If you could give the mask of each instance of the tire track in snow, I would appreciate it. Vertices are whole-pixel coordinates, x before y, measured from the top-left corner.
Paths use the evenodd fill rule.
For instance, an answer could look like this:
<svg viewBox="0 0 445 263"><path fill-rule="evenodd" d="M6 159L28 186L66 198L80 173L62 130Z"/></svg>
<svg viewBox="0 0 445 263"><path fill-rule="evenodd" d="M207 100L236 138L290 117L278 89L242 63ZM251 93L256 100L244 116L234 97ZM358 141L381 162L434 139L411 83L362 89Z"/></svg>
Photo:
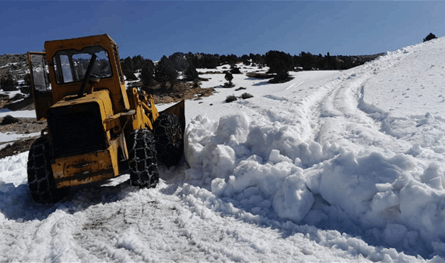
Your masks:
<svg viewBox="0 0 445 263"><path fill-rule="evenodd" d="M383 148L389 145L401 151L405 151L409 149L409 145L403 142L394 142L393 137L385 133L382 127L382 119L376 119L373 113L364 110L363 98L364 94L364 85L369 79L378 74L379 71L383 71L396 66L403 61L403 53L399 52L396 63L388 63L389 58L385 57L369 62L362 66L348 70L337 80L331 82L332 89L317 106L318 111L320 129L315 137L317 142L322 144L326 142L336 142L348 147L348 150L358 150L356 143L365 147L374 146ZM382 110L379 114L385 114Z"/></svg>
<svg viewBox="0 0 445 263"><path fill-rule="evenodd" d="M327 93L333 89L331 82L340 81L337 79L333 80L338 73L334 72L325 75L324 77L315 79L306 75L301 75L304 80L298 81L299 74L294 75L295 78L292 83L287 86L280 91L274 90L274 93L262 95L261 99L258 99L253 102L245 101L236 102L244 110L249 111L251 116L258 122L263 122L274 123L278 125L286 125L291 129L295 130L301 142L312 141L315 137L314 135L318 129L317 122L312 121L319 116L317 108L321 101L325 99ZM306 86L297 91L289 92L300 86Z"/></svg>
<svg viewBox="0 0 445 263"><path fill-rule="evenodd" d="M187 180L178 182L173 177L166 184L162 179L160 185L153 189L139 189L122 182L114 187L87 187L74 193L71 197L52 206L38 205L29 207L23 212L29 214L25 220L12 216L8 213L0 214L1 249L0 261L6 262L149 262L243 261L248 262L283 262L302 258L306 261L329 261L356 262L358 256L371 257L375 260L383 260L388 251L375 252L380 249L368 245L359 239L333 231L329 235L324 231L311 226L295 224L287 220L280 220L251 213L233 205L231 200L217 197L205 188L188 184ZM23 186L10 190L9 195L18 197L24 205L31 197L24 198ZM412 258L399 254L392 252L393 260L408 261ZM185 173L184 167L176 171L161 171L161 179L170 173ZM363 262L369 259L360 258Z"/></svg>
<svg viewBox="0 0 445 263"><path fill-rule="evenodd" d="M174 209L171 209L171 202L166 202L158 197L155 189L144 189L134 193L129 193L130 197L115 203L104 205L97 204L85 210L86 218L84 219L83 226L76 235L79 245L85 249L91 254L99 258L111 258L118 261L132 261L156 262L168 260L169 261L174 260L174 254L161 253L167 249L169 241L160 242L167 231L166 227L175 215Z"/></svg>
<svg viewBox="0 0 445 263"><path fill-rule="evenodd" d="M295 88L299 86L305 82L303 81L297 84L295 83L290 85L283 90L288 90L292 88Z"/></svg>
<svg viewBox="0 0 445 263"><path fill-rule="evenodd" d="M289 125L291 128L296 130L300 137L301 142L306 142L312 140L314 140L316 132L318 128L316 124L313 120L318 117L319 114L317 109L319 104L325 99L326 95L333 89L332 84L328 84L319 86L313 85L317 88L311 87L311 94L301 97L300 98L298 93L292 96L287 97L283 97L276 95L264 95L263 98L265 99L261 106L247 104L246 106L255 111L259 112L258 116L267 116L266 120L273 123L277 122L281 124ZM272 104L280 103L280 106L271 108L266 106ZM302 81L298 86L302 84Z"/></svg>

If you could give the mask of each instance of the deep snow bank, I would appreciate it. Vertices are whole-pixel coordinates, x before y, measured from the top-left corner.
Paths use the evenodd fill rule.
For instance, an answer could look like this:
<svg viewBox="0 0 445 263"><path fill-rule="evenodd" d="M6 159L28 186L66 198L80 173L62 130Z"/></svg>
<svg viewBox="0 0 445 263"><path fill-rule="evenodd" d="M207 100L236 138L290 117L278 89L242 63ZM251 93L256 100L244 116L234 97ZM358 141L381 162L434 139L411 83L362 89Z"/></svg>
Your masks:
<svg viewBox="0 0 445 263"><path fill-rule="evenodd" d="M253 211L259 211L263 209L266 213L271 207L281 217L300 222L309 211L314 201L314 197L305 185L304 168L332 157L338 153L338 148L334 146L327 146L323 148L317 143L306 144L299 140L299 136L291 126L283 125L277 122L268 124L252 122L246 114L222 117L218 123L199 116L188 127L186 133L186 158L191 166L191 170L186 172L197 180L208 184L214 194L233 198L244 204L252 207Z"/></svg>
<svg viewBox="0 0 445 263"><path fill-rule="evenodd" d="M302 142L292 126L288 126L277 122L254 122L245 114L222 117L218 122L199 116L190 123L186 131L186 158L192 168L185 173L190 180L209 189L217 196L228 198L254 214L265 215L320 226L328 227L334 218L339 222L344 221L342 229L358 227L364 231L358 233L378 242L426 256L433 252L443 254L445 245L441 241L445 236L445 209L444 177L438 166L432 164L419 175L416 169L416 160L412 155L362 151L358 153L354 153L334 144L321 145L315 142Z"/></svg>

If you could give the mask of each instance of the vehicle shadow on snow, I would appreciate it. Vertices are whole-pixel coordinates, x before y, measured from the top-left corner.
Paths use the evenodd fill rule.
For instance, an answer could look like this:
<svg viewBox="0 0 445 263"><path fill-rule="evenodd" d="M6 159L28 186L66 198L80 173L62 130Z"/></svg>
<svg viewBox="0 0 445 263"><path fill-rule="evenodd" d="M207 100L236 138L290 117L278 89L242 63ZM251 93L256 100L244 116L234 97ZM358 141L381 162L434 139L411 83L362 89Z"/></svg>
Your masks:
<svg viewBox="0 0 445 263"><path fill-rule="evenodd" d="M7 219L19 222L38 220L44 220L57 210L63 210L70 214L87 209L89 207L100 203L102 204L115 202L121 200L129 193L139 191L140 188L131 186L129 180L110 185L108 181L104 183L82 186L71 187L68 191L67 195L61 200L55 203L43 204L35 203L32 197L27 184L21 184L16 186L12 183L4 184L0 184L0 211Z"/></svg>
<svg viewBox="0 0 445 263"><path fill-rule="evenodd" d="M5 183L0 181L0 219L2 213L6 219L22 222L36 220L43 220L49 217L53 213L59 209L71 214L84 210L91 206L102 204L112 203L123 199L129 194L140 191L141 187L131 186L128 174L123 174L118 177L97 183L77 186L67 189L67 195L62 199L55 203L41 204L35 203L32 197L27 183L23 183L17 186L12 183ZM166 180L175 177L178 172L178 169L170 170L161 165L160 168L161 179ZM183 157L179 165L181 170L185 170L188 166Z"/></svg>

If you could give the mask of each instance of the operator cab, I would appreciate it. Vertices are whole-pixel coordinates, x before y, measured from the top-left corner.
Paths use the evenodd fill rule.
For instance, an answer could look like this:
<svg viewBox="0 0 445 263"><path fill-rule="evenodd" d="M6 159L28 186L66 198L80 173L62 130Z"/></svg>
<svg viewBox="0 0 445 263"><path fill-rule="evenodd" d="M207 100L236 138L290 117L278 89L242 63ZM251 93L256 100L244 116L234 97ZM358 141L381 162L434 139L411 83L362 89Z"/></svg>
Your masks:
<svg viewBox="0 0 445 263"><path fill-rule="evenodd" d="M91 94L94 90L108 90L111 98L114 112L125 112L129 110L130 106L117 48L116 44L107 34L101 35L70 39L50 41L45 41L45 52L28 52L28 58L30 62L30 70L31 74L33 95L35 103L37 119L45 119L47 110L59 101L68 99L72 99L73 95L78 94L79 98L83 96L84 90ZM91 63L90 71L88 73L88 68ZM88 83L90 84L89 89L86 89ZM85 78L86 74L90 76Z"/></svg>
<svg viewBox="0 0 445 263"><path fill-rule="evenodd" d="M91 59L94 54L97 57L91 73L91 76L96 79L111 78L113 75L110 64L108 52L100 46L90 46L92 47L87 47L79 51L75 50L61 50L57 52L53 58L54 69L56 82L59 84L65 84L75 82L83 81L86 72Z"/></svg>

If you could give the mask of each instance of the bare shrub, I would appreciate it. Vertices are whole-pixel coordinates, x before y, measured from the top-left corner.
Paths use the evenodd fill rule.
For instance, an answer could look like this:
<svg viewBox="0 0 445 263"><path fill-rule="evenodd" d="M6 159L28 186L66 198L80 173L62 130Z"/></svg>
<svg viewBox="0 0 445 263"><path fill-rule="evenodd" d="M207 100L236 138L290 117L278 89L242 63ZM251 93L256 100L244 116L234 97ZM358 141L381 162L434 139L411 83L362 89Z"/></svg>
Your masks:
<svg viewBox="0 0 445 263"><path fill-rule="evenodd" d="M237 97L233 95L229 95L228 97L227 95L225 102L228 103L232 102L237 100Z"/></svg>
<svg viewBox="0 0 445 263"><path fill-rule="evenodd" d="M1 125L4 125L11 124L19 122L19 119L16 118L10 115L6 115L3 119L1 123Z"/></svg>
<svg viewBox="0 0 445 263"><path fill-rule="evenodd" d="M248 93L243 93L241 96L242 99L246 99L251 98L254 96Z"/></svg>

